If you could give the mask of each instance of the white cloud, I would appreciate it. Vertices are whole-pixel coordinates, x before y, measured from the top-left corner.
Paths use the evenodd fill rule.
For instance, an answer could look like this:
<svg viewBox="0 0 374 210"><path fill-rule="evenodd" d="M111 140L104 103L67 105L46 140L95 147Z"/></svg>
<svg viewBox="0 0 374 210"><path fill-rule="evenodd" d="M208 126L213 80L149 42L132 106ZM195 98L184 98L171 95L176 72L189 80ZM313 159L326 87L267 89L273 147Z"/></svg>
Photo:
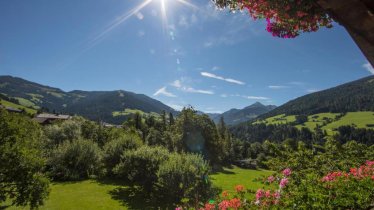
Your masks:
<svg viewBox="0 0 374 210"><path fill-rule="evenodd" d="M219 95L223 98L225 98L229 96L226 94L223 94Z"/></svg>
<svg viewBox="0 0 374 210"><path fill-rule="evenodd" d="M369 72L374 75L374 69L371 65L370 63L366 63L361 66L364 68Z"/></svg>
<svg viewBox="0 0 374 210"><path fill-rule="evenodd" d="M212 66L212 71L216 71L221 69L222 68L218 66L214 66L213 68Z"/></svg>
<svg viewBox="0 0 374 210"><path fill-rule="evenodd" d="M276 85L271 85L267 87L270 89L277 89L275 90L280 89L290 88L288 86Z"/></svg>
<svg viewBox="0 0 374 210"><path fill-rule="evenodd" d="M165 86L161 88L154 93L153 96L157 96L161 95L169 97L175 97L177 96L171 93L166 90L166 86Z"/></svg>
<svg viewBox="0 0 374 210"><path fill-rule="evenodd" d="M216 75L208 72L201 72L201 75L205 77L212 78L225 81L228 82L237 84L242 85L246 84L245 83L241 81L229 78L225 78L221 76Z"/></svg>
<svg viewBox="0 0 374 210"><path fill-rule="evenodd" d="M173 81L170 85L178 89L179 90L184 91L182 92L195 93L206 94L213 95L214 93L213 91L209 90L196 89L192 87L184 85L181 80L176 80L174 81Z"/></svg>
<svg viewBox="0 0 374 210"><path fill-rule="evenodd" d="M189 93L195 93L206 94L213 95L214 93L213 91L209 90L203 90L197 89L190 87L182 87L181 90Z"/></svg>
<svg viewBox="0 0 374 210"><path fill-rule="evenodd" d="M170 107L171 107L176 110L179 111L180 111L185 107L183 105L173 104L165 104L168 105Z"/></svg>
<svg viewBox="0 0 374 210"><path fill-rule="evenodd" d="M172 86L177 88L181 88L182 86L181 81L180 80L176 80L172 82L171 85Z"/></svg>
<svg viewBox="0 0 374 210"><path fill-rule="evenodd" d="M243 97L249 99L254 100L269 100L269 98L261 96L245 96Z"/></svg>
<svg viewBox="0 0 374 210"><path fill-rule="evenodd" d="M309 89L305 91L308 93L312 93L320 91L319 89Z"/></svg>
<svg viewBox="0 0 374 210"><path fill-rule="evenodd" d="M144 15L140 12L139 11L136 15L136 16L139 20L143 20L144 19Z"/></svg>

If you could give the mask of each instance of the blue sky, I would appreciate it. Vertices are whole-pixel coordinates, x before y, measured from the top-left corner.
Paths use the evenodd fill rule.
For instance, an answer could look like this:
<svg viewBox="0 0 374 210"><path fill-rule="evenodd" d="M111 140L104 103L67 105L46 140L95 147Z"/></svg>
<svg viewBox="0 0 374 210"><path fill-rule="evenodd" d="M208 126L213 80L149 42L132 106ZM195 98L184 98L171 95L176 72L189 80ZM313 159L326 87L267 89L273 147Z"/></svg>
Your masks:
<svg viewBox="0 0 374 210"><path fill-rule="evenodd" d="M61 1L39 0L2 0L0 4L0 74L16 76L67 91L74 90L116 90L121 89L151 96L175 108L192 105L197 109L208 112L221 112L233 108L241 108L258 101L267 104L279 105L300 96L374 74L374 71L345 30L336 23L334 29L323 29L316 33L305 34L295 39L283 39L275 38L265 31L265 23L261 21L252 21L245 12L232 13L216 10L209 0L165 0L166 15L161 7L161 0L148 0L150 4L139 10L142 0L67 0Z"/></svg>

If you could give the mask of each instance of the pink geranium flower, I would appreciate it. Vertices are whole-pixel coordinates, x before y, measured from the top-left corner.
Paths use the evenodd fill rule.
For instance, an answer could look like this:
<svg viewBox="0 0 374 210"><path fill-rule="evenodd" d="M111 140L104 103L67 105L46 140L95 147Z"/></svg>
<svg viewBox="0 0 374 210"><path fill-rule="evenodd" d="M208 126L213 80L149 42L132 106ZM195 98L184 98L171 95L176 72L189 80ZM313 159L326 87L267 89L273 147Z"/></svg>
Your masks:
<svg viewBox="0 0 374 210"><path fill-rule="evenodd" d="M282 173L283 173L283 175L287 177L288 176L290 176L292 172L290 168L285 168L287 169L284 169Z"/></svg>
<svg viewBox="0 0 374 210"><path fill-rule="evenodd" d="M280 188L284 188L288 183L289 182L287 178L283 178L282 180L281 178L280 184Z"/></svg>

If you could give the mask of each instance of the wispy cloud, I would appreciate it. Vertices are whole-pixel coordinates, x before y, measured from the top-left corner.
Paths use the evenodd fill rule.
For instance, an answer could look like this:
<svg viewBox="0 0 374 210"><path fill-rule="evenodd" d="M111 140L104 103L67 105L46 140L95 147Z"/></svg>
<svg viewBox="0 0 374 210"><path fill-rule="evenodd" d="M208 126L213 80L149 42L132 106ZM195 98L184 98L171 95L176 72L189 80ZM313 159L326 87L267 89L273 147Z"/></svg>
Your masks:
<svg viewBox="0 0 374 210"><path fill-rule="evenodd" d="M214 66L213 68L212 66L212 71L216 71L221 69L222 68L218 66Z"/></svg>
<svg viewBox="0 0 374 210"><path fill-rule="evenodd" d="M245 83L241 81L229 78L225 78L221 76L216 75L208 72L201 72L201 75L205 77L212 78L228 82L241 85L244 85Z"/></svg>
<svg viewBox="0 0 374 210"><path fill-rule="evenodd" d="M195 93L206 94L213 95L214 93L213 91L209 90L205 90L197 89L190 87L182 87L181 90L185 92L191 93Z"/></svg>
<svg viewBox="0 0 374 210"><path fill-rule="evenodd" d="M172 104L168 103L165 105L169 105L168 106L173 108L174 109L178 111L181 111L185 106L177 104Z"/></svg>
<svg viewBox="0 0 374 210"><path fill-rule="evenodd" d="M165 86L161 88L156 91L153 95L153 96L157 96L162 95L168 97L175 97L177 96L172 93L167 91L166 86Z"/></svg>
<svg viewBox="0 0 374 210"><path fill-rule="evenodd" d="M269 100L270 98L262 96L245 96L243 97L249 99L254 100Z"/></svg>
<svg viewBox="0 0 374 210"><path fill-rule="evenodd" d="M308 93L312 93L320 91L319 89L309 89L305 91Z"/></svg>
<svg viewBox="0 0 374 210"><path fill-rule="evenodd" d="M276 89L274 90L283 89L290 88L288 86L278 85L269 85L268 88L271 89Z"/></svg>
<svg viewBox="0 0 374 210"><path fill-rule="evenodd" d="M371 65L370 63L366 63L361 66L364 68L369 72L374 75L374 69Z"/></svg>
<svg viewBox="0 0 374 210"><path fill-rule="evenodd" d="M210 90L206 90L198 89L188 86L184 85L181 80L177 80L173 81L170 85L184 92L191 93L195 93L206 94L213 95L214 93L214 91Z"/></svg>

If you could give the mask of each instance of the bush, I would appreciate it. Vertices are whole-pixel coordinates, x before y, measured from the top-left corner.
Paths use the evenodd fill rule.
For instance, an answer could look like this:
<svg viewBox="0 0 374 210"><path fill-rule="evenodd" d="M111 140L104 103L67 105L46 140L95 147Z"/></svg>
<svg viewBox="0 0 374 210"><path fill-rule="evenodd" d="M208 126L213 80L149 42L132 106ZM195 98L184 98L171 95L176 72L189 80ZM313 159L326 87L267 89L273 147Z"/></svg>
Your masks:
<svg viewBox="0 0 374 210"><path fill-rule="evenodd" d="M69 140L77 139L81 137L81 123L77 121L73 120L66 120L66 121L59 123L58 123L44 127L44 133L47 139L47 143L48 147L53 147L57 145L61 144L66 141Z"/></svg>
<svg viewBox="0 0 374 210"><path fill-rule="evenodd" d="M169 203L180 204L182 200L194 205L202 201L205 201L210 197L214 196L214 191L211 183L208 178L208 176L210 169L209 164L205 161L201 155L183 154L174 153L170 155L169 159L161 164L157 173L158 180L157 184L158 190L158 195L161 195L161 199Z"/></svg>
<svg viewBox="0 0 374 210"><path fill-rule="evenodd" d="M127 150L131 150L139 148L143 144L141 139L137 134L129 133L125 135L122 135L121 137L111 141L107 143L104 147L103 162L107 172L109 176L113 175L113 169L116 165L120 163L121 157L122 154Z"/></svg>
<svg viewBox="0 0 374 210"><path fill-rule="evenodd" d="M114 168L114 172L118 177L130 182L132 184L141 186L145 191L149 193L152 189L157 180L157 172L161 164L168 159L169 155L168 150L162 147L155 147L143 146L136 150L132 150L124 151L119 164Z"/></svg>
<svg viewBox="0 0 374 210"><path fill-rule="evenodd" d="M6 200L10 201L13 205L17 205L24 206L28 205L32 208L36 208L43 204L43 200L48 196L49 190L49 181L42 172L44 166L45 160L42 153L40 141L42 133L40 127L34 122L21 115L9 113L0 109L0 204Z"/></svg>
<svg viewBox="0 0 374 210"><path fill-rule="evenodd" d="M66 141L51 152L47 167L50 171L50 175L57 180L78 180L87 178L93 175L101 175L101 153L100 149L97 144L90 140L78 139L79 140Z"/></svg>

